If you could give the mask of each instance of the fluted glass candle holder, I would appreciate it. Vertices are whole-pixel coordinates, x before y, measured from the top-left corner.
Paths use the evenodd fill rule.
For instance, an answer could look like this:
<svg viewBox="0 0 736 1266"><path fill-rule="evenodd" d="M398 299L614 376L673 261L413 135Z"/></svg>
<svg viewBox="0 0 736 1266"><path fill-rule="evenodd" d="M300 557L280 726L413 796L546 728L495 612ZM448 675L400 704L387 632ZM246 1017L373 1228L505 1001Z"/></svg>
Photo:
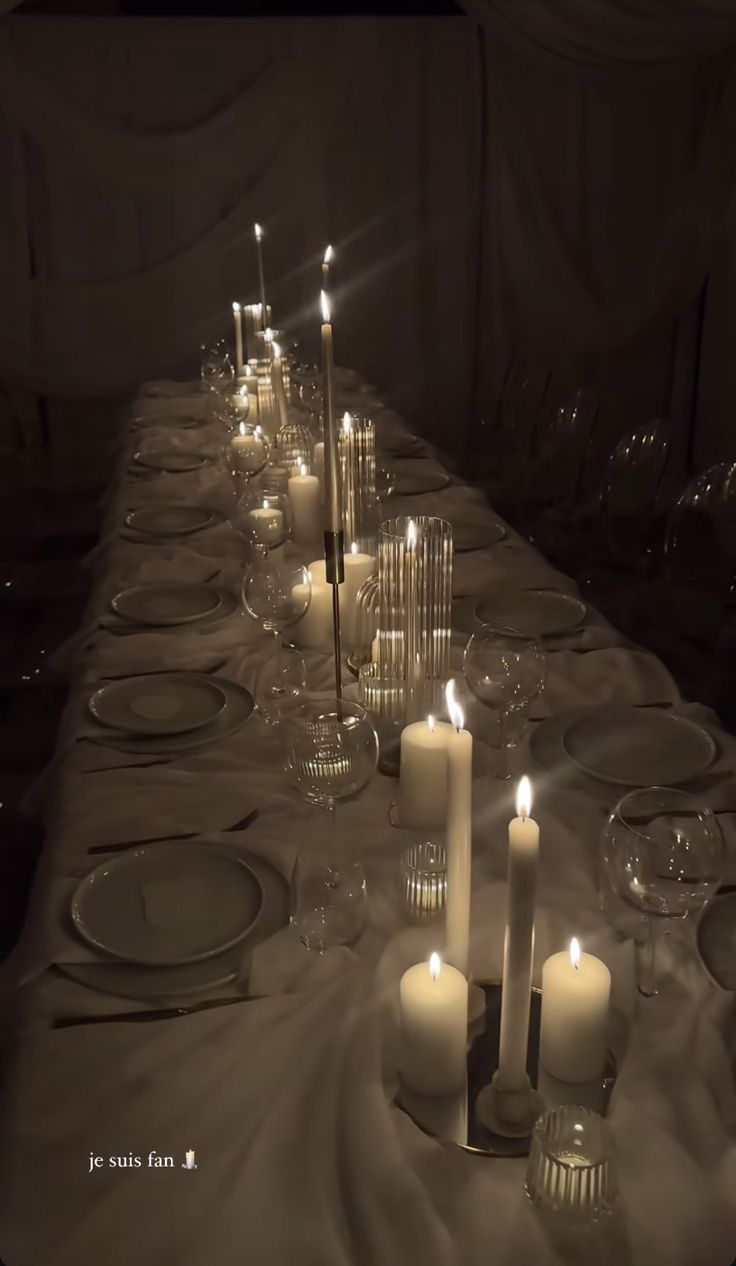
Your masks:
<svg viewBox="0 0 736 1266"><path fill-rule="evenodd" d="M303 465L311 468L313 457L313 447L311 433L307 426L293 421L288 421L279 428L272 451L272 464L286 467L291 474L294 470L298 473Z"/></svg>
<svg viewBox="0 0 736 1266"><path fill-rule="evenodd" d="M451 524L437 517L403 515L384 522L380 525L378 559L380 630L378 636L378 657L387 674L405 681L405 723L438 711L444 697L444 689L448 675L451 631L452 563L453 536Z"/></svg>
<svg viewBox="0 0 736 1266"><path fill-rule="evenodd" d="M613 1143L610 1128L601 1116L585 1107L563 1106L546 1112L537 1122L533 1132L526 1179L526 1190L532 1201L541 1212L562 1223L579 1225L600 1220L612 1212L616 1196L616 1185L613 1161Z"/></svg>
<svg viewBox="0 0 736 1266"><path fill-rule="evenodd" d="M376 486L376 444L374 423L368 419L345 411L342 418L339 434L339 443L343 480L343 514L345 537L348 547L355 542L360 552L373 556L376 551L376 538L378 523L378 504Z"/></svg>
<svg viewBox="0 0 736 1266"><path fill-rule="evenodd" d="M435 917L445 909L447 886L447 859L445 847L427 839L405 849L401 856L401 877L403 904L407 918L414 922L422 922Z"/></svg>

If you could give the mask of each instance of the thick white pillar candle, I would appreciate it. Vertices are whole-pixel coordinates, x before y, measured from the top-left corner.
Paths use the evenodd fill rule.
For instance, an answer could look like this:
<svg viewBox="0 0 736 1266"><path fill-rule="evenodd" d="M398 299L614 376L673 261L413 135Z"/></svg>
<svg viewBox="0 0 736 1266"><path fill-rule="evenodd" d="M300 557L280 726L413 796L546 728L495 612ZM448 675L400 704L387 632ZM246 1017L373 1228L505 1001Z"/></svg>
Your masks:
<svg viewBox="0 0 736 1266"><path fill-rule="evenodd" d="M241 306L238 302L233 302L233 311L235 334L236 364L236 372L238 376L242 375L244 366L242 316Z"/></svg>
<svg viewBox="0 0 736 1266"><path fill-rule="evenodd" d="M447 754L448 738L454 728L446 723L437 723L431 715L427 720L413 723L405 727L401 734L400 755L400 777L398 795L399 826L423 830L444 829L447 821Z"/></svg>
<svg viewBox="0 0 736 1266"><path fill-rule="evenodd" d="M247 419L250 411L250 393L247 385L244 381L240 382L232 398L235 409L243 422Z"/></svg>
<svg viewBox="0 0 736 1266"><path fill-rule="evenodd" d="M540 1043L540 1064L558 1080L577 1083L592 1081L603 1073L606 1054L606 1038L611 980L609 968L593 954L581 953L577 938L572 939L569 950L553 954L545 961L542 977L542 1009Z"/></svg>
<svg viewBox="0 0 736 1266"><path fill-rule="evenodd" d="M377 564L375 558L369 555L352 551L344 556L345 580L339 587L339 596L342 632L345 643L349 646L353 647L357 633L357 595L364 582L375 572ZM310 571L321 581L326 580L326 566L323 558L310 565Z"/></svg>
<svg viewBox="0 0 736 1266"><path fill-rule="evenodd" d="M446 906L447 958L467 977L469 966L470 907L472 844L472 768L473 746L472 735L463 728L464 718L463 713L454 696L454 683L449 681L446 694L451 724L447 742L447 897Z"/></svg>
<svg viewBox="0 0 736 1266"><path fill-rule="evenodd" d="M304 649L311 649L328 652L332 649L333 626L332 621L332 587L326 582L324 560L318 560L308 567L312 587L310 604L305 614L292 628L292 634L295 644Z"/></svg>
<svg viewBox="0 0 736 1266"><path fill-rule="evenodd" d="M252 429L241 422L239 426L239 431L231 436L229 442L230 463L233 470L247 474L257 473L258 468L264 464L264 442L262 437L254 433Z"/></svg>
<svg viewBox="0 0 736 1266"><path fill-rule="evenodd" d="M319 539L321 526L321 513L319 481L315 475L309 475L307 465L302 465L299 473L290 475L287 487L292 519L292 539L298 543L314 541Z"/></svg>
<svg viewBox="0 0 736 1266"><path fill-rule="evenodd" d="M467 984L463 975L451 966L441 964L438 954L432 954L429 964L421 963L410 968L403 974L400 984L401 1041L401 1075L407 1086L418 1093L429 1096L450 1094L463 1088L466 1075L467 1011Z"/></svg>
<svg viewBox="0 0 736 1266"><path fill-rule="evenodd" d="M527 1056L534 935L534 919L539 839L539 826L529 815L531 810L531 789L527 777L521 779L517 795L517 816L509 824L507 919L505 932L498 1081L500 1090L511 1092L523 1089L527 1083L526 1062Z"/></svg>
<svg viewBox="0 0 736 1266"><path fill-rule="evenodd" d="M264 506L250 511L248 516L253 534L259 542L267 548L272 548L282 542L283 533L283 514L281 510Z"/></svg>

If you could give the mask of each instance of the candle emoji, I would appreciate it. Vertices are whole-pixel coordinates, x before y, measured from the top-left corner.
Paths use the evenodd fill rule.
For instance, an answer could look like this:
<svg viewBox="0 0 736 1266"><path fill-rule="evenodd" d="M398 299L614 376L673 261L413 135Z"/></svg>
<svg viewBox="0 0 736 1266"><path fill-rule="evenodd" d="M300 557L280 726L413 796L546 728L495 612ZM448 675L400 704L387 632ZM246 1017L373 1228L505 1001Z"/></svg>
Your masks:
<svg viewBox="0 0 736 1266"><path fill-rule="evenodd" d="M333 404L334 391L333 336L330 308L326 293L321 291L321 303L323 322L321 328L322 366L324 406L325 410L324 429L325 501L325 527L328 532L337 534L343 531L342 513L342 493L339 464L339 456Z"/></svg>
<svg viewBox="0 0 736 1266"><path fill-rule="evenodd" d="M334 251L332 245L327 245L323 259L321 277L322 275L322 290L326 292L329 288L330 270L330 265L334 257Z"/></svg>
<svg viewBox="0 0 736 1266"><path fill-rule="evenodd" d="M401 1044L401 1077L409 1088L422 1095L431 1096L451 1094L464 1088L466 1076L467 1011L467 984L463 975L450 965L442 964L438 954L433 953L429 961L412 966L403 974L400 984Z"/></svg>
<svg viewBox="0 0 736 1266"><path fill-rule="evenodd" d="M505 935L501 1010L498 1082L500 1091L513 1092L521 1090L527 1085L526 1061L527 1054L534 938L534 917L539 841L539 826L531 817L531 787L528 777L523 777L520 782L516 800L517 815L509 825L507 918Z"/></svg>
<svg viewBox="0 0 736 1266"><path fill-rule="evenodd" d="M289 477L287 487L292 519L292 538L296 543L301 543L318 540L320 531L320 492L319 481L315 475L310 475L307 464L301 464L298 474L293 474Z"/></svg>
<svg viewBox="0 0 736 1266"><path fill-rule="evenodd" d="M540 1064L554 1077L565 1082L580 1083L592 1081L602 1075L606 1056L606 1037L611 981L609 969L600 959L588 953L582 953L577 938L572 938L569 950L553 954L544 962L542 978L542 1009L540 1043Z"/></svg>
<svg viewBox="0 0 736 1266"><path fill-rule="evenodd" d="M197 1168L195 1160L195 1152L192 1148L185 1151L185 1161L182 1167L188 1170L193 1170Z"/></svg>
<svg viewBox="0 0 736 1266"><path fill-rule="evenodd" d="M265 291L265 287L262 246L263 230L259 223L254 224L254 232L256 247L261 309L261 325L264 330L267 325L267 309Z"/></svg>
<svg viewBox="0 0 736 1266"><path fill-rule="evenodd" d="M238 377L242 376L244 363L243 350L243 339L242 316L241 305L237 302L233 302L232 306L233 310L235 337L236 363L236 372Z"/></svg>
<svg viewBox="0 0 736 1266"><path fill-rule="evenodd" d="M446 688L446 699L451 724L447 738L447 904L446 909L447 927L447 957L467 978L469 959L471 868L472 834L471 830L472 808L472 769L473 747L472 735L464 728L464 713L455 698L454 681L450 680Z"/></svg>
<svg viewBox="0 0 736 1266"><path fill-rule="evenodd" d="M410 724L402 730L400 748L400 777L398 795L398 815L400 826L420 830L443 829L447 824L447 739L453 728L446 723L437 723L431 714L426 720Z"/></svg>

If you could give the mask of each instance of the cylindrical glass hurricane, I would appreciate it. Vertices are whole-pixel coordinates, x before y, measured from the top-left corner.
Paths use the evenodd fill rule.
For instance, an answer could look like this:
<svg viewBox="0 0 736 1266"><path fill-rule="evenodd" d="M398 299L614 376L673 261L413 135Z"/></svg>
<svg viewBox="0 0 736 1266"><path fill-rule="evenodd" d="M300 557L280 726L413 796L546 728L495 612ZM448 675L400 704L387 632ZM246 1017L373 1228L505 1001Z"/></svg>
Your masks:
<svg viewBox="0 0 736 1266"><path fill-rule="evenodd" d="M374 423L364 417L344 412L339 433L339 443L343 480L343 512L346 547L356 542L359 552L374 556L376 551L376 538L378 522L378 504L376 492L376 444Z"/></svg>
<svg viewBox="0 0 736 1266"><path fill-rule="evenodd" d="M533 1132L526 1179L526 1192L540 1211L562 1222L574 1225L597 1221L607 1216L613 1209L617 1190L614 1170L612 1137L609 1126L603 1118L591 1110L576 1106L562 1106L547 1112L537 1121Z"/></svg>
<svg viewBox="0 0 736 1266"><path fill-rule="evenodd" d="M380 525L378 560L380 627L378 635L379 660L387 675L405 681L404 721L408 722L438 711L448 674L450 653L453 537L451 524L437 517L403 515L385 521Z"/></svg>

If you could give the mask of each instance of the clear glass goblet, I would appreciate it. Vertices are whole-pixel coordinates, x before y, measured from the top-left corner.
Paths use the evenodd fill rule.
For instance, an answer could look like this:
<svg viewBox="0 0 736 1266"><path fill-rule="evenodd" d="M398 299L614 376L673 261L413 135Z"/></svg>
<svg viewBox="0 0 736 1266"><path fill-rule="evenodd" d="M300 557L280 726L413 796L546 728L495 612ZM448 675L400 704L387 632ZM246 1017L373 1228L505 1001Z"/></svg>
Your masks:
<svg viewBox="0 0 736 1266"><path fill-rule="evenodd" d="M269 461L270 445L260 426L249 424L242 420L229 430L226 445L226 463L235 484L236 492L242 495L243 486L265 469Z"/></svg>
<svg viewBox="0 0 736 1266"><path fill-rule="evenodd" d="M222 339L212 344L201 346L200 369L202 385L205 390L224 392L232 389L235 373L226 343Z"/></svg>
<svg viewBox="0 0 736 1266"><path fill-rule="evenodd" d="M541 643L510 627L502 630L485 626L470 637L464 652L464 674L471 691L478 700L497 714L499 731L499 762L493 776L504 780L510 778L508 720L510 715L520 712L540 694L544 686L546 671L546 655Z"/></svg>
<svg viewBox="0 0 736 1266"><path fill-rule="evenodd" d="M305 691L307 686L307 667L304 657L296 648L289 646L281 646L279 641L274 653L266 658L257 673L255 685L255 699L258 710L265 723L270 726L278 726Z"/></svg>
<svg viewBox="0 0 736 1266"><path fill-rule="evenodd" d="M288 495L282 490L268 486L249 484L243 492L236 496L231 519L232 525L252 548L259 550L276 551L289 539L291 528L291 516Z"/></svg>
<svg viewBox="0 0 736 1266"><path fill-rule="evenodd" d="M665 920L682 919L699 911L715 893L721 881L725 863L723 838L714 812L695 796L674 788L653 787L629 792L618 803L610 814L603 831L601 843L602 884L608 884L615 895L645 920L645 941L637 940L637 984L640 993L648 998L658 993L657 941Z"/></svg>
<svg viewBox="0 0 736 1266"><path fill-rule="evenodd" d="M274 558L269 552L264 550L258 559L246 567L242 587L242 598L245 611L280 643L281 635L286 628L295 623L304 615L310 604L312 588L308 570L304 566Z"/></svg>
<svg viewBox="0 0 736 1266"><path fill-rule="evenodd" d="M323 849L313 850L305 848L298 855L292 876L290 890L290 921L303 944L310 950L322 954L332 946L353 945L363 932L367 919L367 893L365 873L361 864L356 861L342 861L338 869Z"/></svg>

